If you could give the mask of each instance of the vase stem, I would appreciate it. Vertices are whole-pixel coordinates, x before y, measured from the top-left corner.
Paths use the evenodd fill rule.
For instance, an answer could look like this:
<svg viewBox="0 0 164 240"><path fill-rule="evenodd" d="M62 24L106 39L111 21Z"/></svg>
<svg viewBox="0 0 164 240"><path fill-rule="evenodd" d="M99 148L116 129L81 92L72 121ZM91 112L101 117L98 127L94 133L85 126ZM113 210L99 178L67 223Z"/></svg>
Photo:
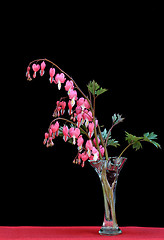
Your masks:
<svg viewBox="0 0 164 240"><path fill-rule="evenodd" d="M111 187L110 185L107 178L106 170L105 167L102 171L101 178L102 187L103 191L104 201L104 209L105 207L104 220L103 225L99 232L100 234L105 235L110 235L108 234L115 235L121 233L121 231L118 226L116 218L115 207L115 198L114 200L115 194L114 194L116 183L115 185L115 180L112 185Z"/></svg>
<svg viewBox="0 0 164 240"><path fill-rule="evenodd" d="M117 181L120 171L122 168L126 160L126 158L120 157L122 158L115 157L111 157L107 160L103 159L103 160L94 161L90 161L91 166L94 168L98 175L100 179L102 187L104 200L104 210L105 208L104 219L103 224L99 232L102 235L117 235L123 232L119 229L117 222L115 208L115 202L116 195L115 197Z"/></svg>

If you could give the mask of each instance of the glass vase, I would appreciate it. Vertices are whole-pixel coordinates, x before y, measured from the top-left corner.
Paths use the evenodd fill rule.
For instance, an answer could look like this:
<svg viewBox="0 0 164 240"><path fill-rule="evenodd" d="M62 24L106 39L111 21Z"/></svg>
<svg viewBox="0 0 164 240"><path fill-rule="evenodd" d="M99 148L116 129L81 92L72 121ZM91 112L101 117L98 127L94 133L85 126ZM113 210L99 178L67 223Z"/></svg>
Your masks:
<svg viewBox="0 0 164 240"><path fill-rule="evenodd" d="M100 179L102 186L103 193L104 199L104 209L105 211L103 224L99 232L102 235L117 235L121 233L122 233L117 223L115 207L116 199L116 187L119 174L126 160L127 159L123 157L117 158L119 157L110 157L108 160L90 161L91 166L94 168L98 175Z"/></svg>

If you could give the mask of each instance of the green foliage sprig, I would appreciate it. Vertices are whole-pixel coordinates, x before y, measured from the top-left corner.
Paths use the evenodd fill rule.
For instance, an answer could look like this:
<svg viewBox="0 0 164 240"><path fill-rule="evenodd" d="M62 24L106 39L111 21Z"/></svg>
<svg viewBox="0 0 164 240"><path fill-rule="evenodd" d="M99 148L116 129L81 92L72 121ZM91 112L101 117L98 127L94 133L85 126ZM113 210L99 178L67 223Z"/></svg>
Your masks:
<svg viewBox="0 0 164 240"><path fill-rule="evenodd" d="M106 93L104 92L108 91L108 89L100 87L100 85L96 82L95 81L95 80L91 81L90 81L88 85L87 84L88 89L91 93L97 97L98 96L101 94Z"/></svg>

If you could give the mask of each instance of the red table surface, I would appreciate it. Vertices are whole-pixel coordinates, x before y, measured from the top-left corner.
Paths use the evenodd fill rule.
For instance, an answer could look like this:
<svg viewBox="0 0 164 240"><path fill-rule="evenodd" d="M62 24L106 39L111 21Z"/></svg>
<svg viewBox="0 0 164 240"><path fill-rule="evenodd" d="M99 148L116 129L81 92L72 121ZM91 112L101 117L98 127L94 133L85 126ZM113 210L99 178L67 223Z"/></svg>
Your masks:
<svg viewBox="0 0 164 240"><path fill-rule="evenodd" d="M164 228L139 227L120 227L123 232L122 234L115 236L103 236L99 235L98 230L99 232L100 227L83 227L32 227L28 226L14 227L2 227L1 225L0 230L0 240L12 239L27 240L31 239L34 240L51 240L55 239L66 240L76 239L80 240L85 239L85 240L92 239L108 239L112 240L123 239L123 240L128 239L132 239L136 240L140 239L143 240L148 239L152 240L153 239L157 240L160 239L164 239Z"/></svg>

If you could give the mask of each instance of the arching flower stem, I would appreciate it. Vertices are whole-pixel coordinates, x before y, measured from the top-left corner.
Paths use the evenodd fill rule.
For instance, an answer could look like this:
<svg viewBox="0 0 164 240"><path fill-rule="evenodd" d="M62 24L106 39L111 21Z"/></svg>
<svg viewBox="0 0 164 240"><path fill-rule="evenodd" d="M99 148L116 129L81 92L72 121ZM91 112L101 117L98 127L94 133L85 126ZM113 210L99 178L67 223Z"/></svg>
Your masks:
<svg viewBox="0 0 164 240"><path fill-rule="evenodd" d="M71 76L70 76L65 72L56 64L48 59L44 58L45 59L38 59L34 60L29 63L29 67L32 63L36 62L36 63L40 61L46 61L50 63L58 69L68 77L74 84L77 89L88 102L90 105L93 118L94 126L94 132L97 146L98 146L99 155L101 159L103 159L102 158L97 138L98 138L97 133L96 127L95 114L95 102L96 98L94 94L93 103L94 106L92 106L91 96L90 95L90 100L79 87L76 82L75 82ZM105 154L106 160L108 160L108 156L107 149L102 138L102 136L99 124L98 125L99 135L103 146L105 150ZM64 120L73 124L76 125L76 124L71 121L67 119L61 118L55 118L50 124L50 125L55 121L58 119L59 120ZM84 134L88 136L86 132L81 128L80 129Z"/></svg>
<svg viewBox="0 0 164 240"><path fill-rule="evenodd" d="M48 130L50 130L51 125L56 121L58 120L62 120L70 123L76 126L77 127L76 123L72 122L72 121L65 118L59 118L61 117L57 118L56 118L52 120L49 126ZM89 138L87 133L80 127L78 128Z"/></svg>
<svg viewBox="0 0 164 240"><path fill-rule="evenodd" d="M90 105L91 107L91 103L90 100L78 86L76 82L75 82L71 76L70 76L59 67L58 65L51 61L45 58L43 59L38 59L33 61L29 63L29 67L32 63L40 61L46 61L50 63L57 68L63 73L71 80L72 80L74 84L78 90L83 96L85 98L86 98Z"/></svg>

